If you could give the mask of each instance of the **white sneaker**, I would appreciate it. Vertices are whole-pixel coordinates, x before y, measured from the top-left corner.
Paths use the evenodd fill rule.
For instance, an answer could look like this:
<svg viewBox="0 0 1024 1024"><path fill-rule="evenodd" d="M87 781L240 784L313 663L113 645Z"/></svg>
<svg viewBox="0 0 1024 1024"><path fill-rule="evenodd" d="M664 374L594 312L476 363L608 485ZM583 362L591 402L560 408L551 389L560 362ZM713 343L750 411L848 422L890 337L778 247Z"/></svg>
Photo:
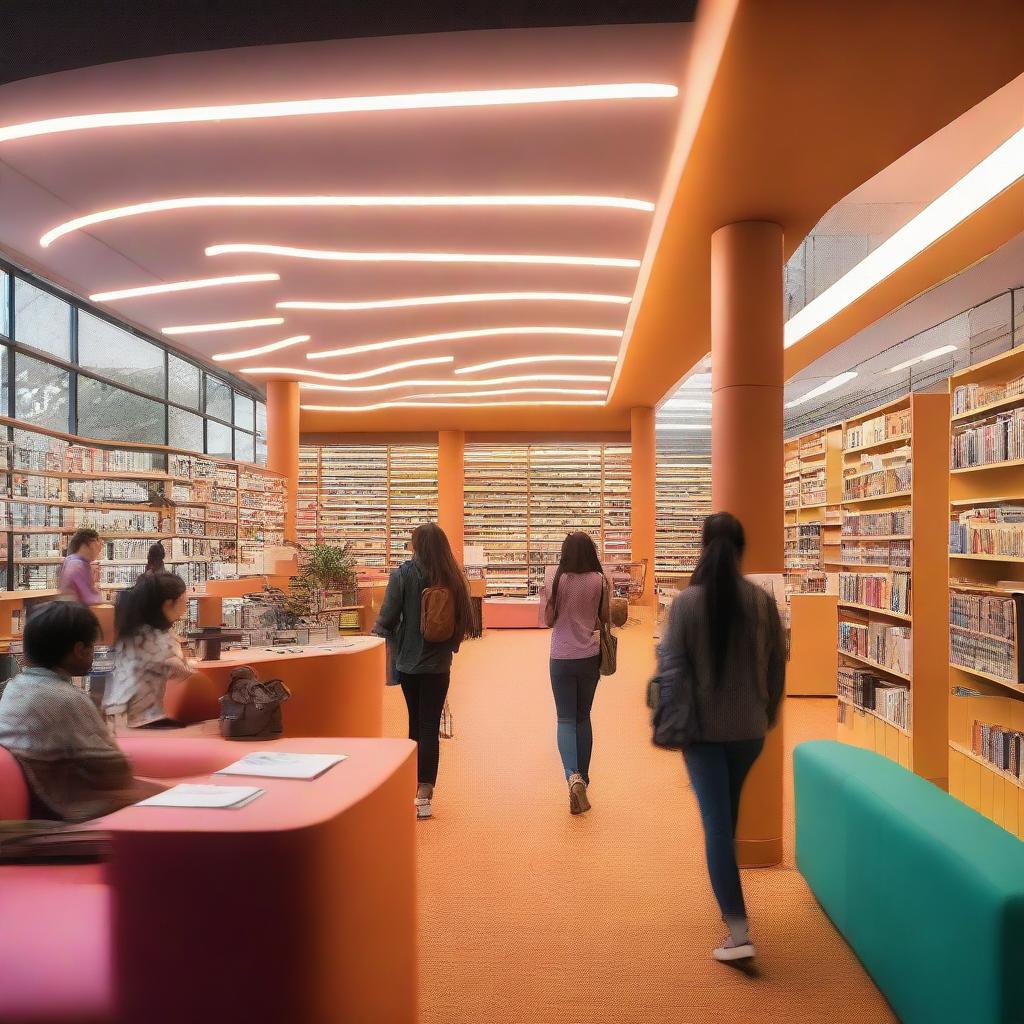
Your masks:
<svg viewBox="0 0 1024 1024"><path fill-rule="evenodd" d="M423 820L432 818L432 804L430 798L417 797L415 801L416 816L417 820Z"/></svg>
<svg viewBox="0 0 1024 1024"><path fill-rule="evenodd" d="M753 958L756 954L755 947L748 937L746 942L737 944L730 934L721 945L712 951L712 957L718 962L730 962Z"/></svg>

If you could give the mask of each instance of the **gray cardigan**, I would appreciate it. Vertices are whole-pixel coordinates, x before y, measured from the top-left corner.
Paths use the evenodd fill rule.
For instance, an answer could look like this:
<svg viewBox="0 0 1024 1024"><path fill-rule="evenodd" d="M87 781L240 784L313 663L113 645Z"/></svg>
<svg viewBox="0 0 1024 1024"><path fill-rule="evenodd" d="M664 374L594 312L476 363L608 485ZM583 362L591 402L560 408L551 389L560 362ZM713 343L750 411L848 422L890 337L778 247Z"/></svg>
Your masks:
<svg viewBox="0 0 1024 1024"><path fill-rule="evenodd" d="M683 676L686 683L695 686L696 707L699 717L701 742L723 742L763 738L776 719L785 683L785 636L775 602L765 591L746 580L740 580L740 600L745 611L742 628L734 629L722 675L715 680L708 625L705 614L703 587L691 585L679 593L671 608L668 624L658 649L659 672L675 659L685 659L689 670Z"/></svg>

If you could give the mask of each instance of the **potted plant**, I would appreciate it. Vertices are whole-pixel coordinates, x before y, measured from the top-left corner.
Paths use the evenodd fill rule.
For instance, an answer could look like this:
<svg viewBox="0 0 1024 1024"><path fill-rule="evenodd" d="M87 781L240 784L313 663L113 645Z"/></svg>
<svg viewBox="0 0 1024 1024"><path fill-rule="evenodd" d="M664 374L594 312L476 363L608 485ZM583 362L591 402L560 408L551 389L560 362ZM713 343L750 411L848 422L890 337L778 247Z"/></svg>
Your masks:
<svg viewBox="0 0 1024 1024"><path fill-rule="evenodd" d="M296 582L313 595L319 594L319 602L314 595L313 601L321 605L351 605L356 603L356 559L349 543L340 546L328 544L315 544L300 550L299 572ZM334 599L325 599L329 593Z"/></svg>

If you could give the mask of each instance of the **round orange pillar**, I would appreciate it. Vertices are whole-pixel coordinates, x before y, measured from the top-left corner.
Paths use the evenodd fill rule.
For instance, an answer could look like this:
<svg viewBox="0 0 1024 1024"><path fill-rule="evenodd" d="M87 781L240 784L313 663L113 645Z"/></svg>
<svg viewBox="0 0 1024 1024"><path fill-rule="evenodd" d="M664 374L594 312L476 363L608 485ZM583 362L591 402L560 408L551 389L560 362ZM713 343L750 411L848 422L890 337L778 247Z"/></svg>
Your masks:
<svg viewBox="0 0 1024 1024"><path fill-rule="evenodd" d="M633 407L630 413L631 441L631 551L633 561L646 561L647 565L642 605L650 605L654 603L655 569L656 510L655 484L656 472L656 445L655 412L652 407Z"/></svg>
<svg viewBox="0 0 1024 1024"><path fill-rule="evenodd" d="M447 535L454 555L459 564L463 565L464 549L464 458L465 436L463 431L445 430L438 433L438 523Z"/></svg>
<svg viewBox="0 0 1024 1024"><path fill-rule="evenodd" d="M745 222L724 226L713 234L711 246L712 416L712 503L714 510L734 513L744 525L747 541L744 572L781 574L784 568L783 351L783 235L780 225L764 222ZM744 789L736 840L738 859L743 867L779 864L783 856L783 724L781 714L777 727L772 731Z"/></svg>
<svg viewBox="0 0 1024 1024"><path fill-rule="evenodd" d="M300 402L298 382L274 380L267 383L267 468L285 476L286 498L284 533L286 541L294 542L296 538L297 485L299 470Z"/></svg>

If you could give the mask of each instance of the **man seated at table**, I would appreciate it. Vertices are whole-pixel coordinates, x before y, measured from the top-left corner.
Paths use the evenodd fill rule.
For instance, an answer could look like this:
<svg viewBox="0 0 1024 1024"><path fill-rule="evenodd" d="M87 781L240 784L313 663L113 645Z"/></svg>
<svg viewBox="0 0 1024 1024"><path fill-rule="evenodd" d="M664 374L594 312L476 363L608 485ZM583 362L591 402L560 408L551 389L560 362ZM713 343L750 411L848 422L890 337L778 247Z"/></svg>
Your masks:
<svg viewBox="0 0 1024 1024"><path fill-rule="evenodd" d="M94 647L100 635L100 625L93 611L77 602L55 601L38 608L27 620L23 636L25 669L0 686L0 744L19 762L30 791L30 818L81 821L105 815L165 788L159 784L134 778L130 762L110 735L101 714L88 694L74 685L71 678L87 675L92 667Z"/></svg>

